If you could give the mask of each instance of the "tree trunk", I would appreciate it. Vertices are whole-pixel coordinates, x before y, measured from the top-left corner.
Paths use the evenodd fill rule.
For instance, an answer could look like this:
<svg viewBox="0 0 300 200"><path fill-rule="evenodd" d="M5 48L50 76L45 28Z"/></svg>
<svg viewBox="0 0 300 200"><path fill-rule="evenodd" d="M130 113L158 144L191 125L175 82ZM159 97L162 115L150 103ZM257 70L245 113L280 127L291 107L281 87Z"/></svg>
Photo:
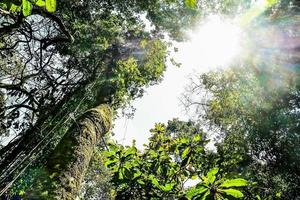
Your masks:
<svg viewBox="0 0 300 200"><path fill-rule="evenodd" d="M37 184L33 189L33 193L29 195L28 199L60 199L58 200L75 199L78 195L80 190L80 186L83 179L93 153L94 148L104 134L108 132L111 127L112 115L111 109L106 105L101 105L90 110L85 113L78 119L74 123L67 132L56 147L53 153L51 154L45 167L45 177L41 177Z"/></svg>

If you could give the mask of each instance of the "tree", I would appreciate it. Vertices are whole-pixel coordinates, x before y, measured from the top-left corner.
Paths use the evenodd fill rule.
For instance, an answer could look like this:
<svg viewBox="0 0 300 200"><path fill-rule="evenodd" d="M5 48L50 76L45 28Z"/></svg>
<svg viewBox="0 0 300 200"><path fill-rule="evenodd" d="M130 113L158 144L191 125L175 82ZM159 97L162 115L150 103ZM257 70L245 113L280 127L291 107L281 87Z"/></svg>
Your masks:
<svg viewBox="0 0 300 200"><path fill-rule="evenodd" d="M255 48L255 52L250 50L248 57L244 56L243 60L220 72L213 72L197 76L189 87L184 96L183 100L188 111L196 113L197 120L208 125L215 134L217 141L218 163L230 173L242 173L247 179L256 182L259 186L250 193L254 194L259 193L262 199L299 199L299 193L299 126L298 122L299 114L299 73L298 66L299 60L296 56L300 51L293 46L288 47L279 45L277 50L267 47L261 48ZM280 33L284 34L288 32L295 33L299 31L294 29L297 23L292 20L298 17L299 2L294 1L282 1L276 4L276 8L265 11L258 20L253 22L255 28L247 30L245 34L249 34L251 39L255 38L258 28L263 24L262 32L276 26ZM258 53L258 49L269 52L262 54ZM286 43L293 38L289 37L284 38ZM260 42L254 44L260 45Z"/></svg>
<svg viewBox="0 0 300 200"><path fill-rule="evenodd" d="M224 72L205 74L201 76L199 84L211 93L211 97L206 103L207 105L205 113L201 113L202 119L207 120L212 126L216 127L220 130L219 137L224 139L217 146L219 154L222 155L219 162L221 162L229 167L234 171L238 171L247 174L249 180L257 181L259 185L264 185L266 189L261 189L260 191L263 197L275 197L277 193L281 193L282 197L293 199L299 195L297 185L299 181L298 154L299 145L297 120L300 114L297 111L299 98L298 94L299 86L298 76L297 71L287 77L281 76L281 79L276 78L276 74L280 73L280 66L272 66L276 70L264 65L261 69L255 66L247 65L243 67L230 69ZM188 102L192 102L191 98ZM192 99L197 102L197 99Z"/></svg>
<svg viewBox="0 0 300 200"><path fill-rule="evenodd" d="M33 193L38 195L37 196L29 194L29 200L34 198L41 199L42 196L46 199L73 199L79 194L81 183L87 169L95 147L99 142L106 132L107 133L111 127L112 119L112 112L108 106L101 105L93 109L89 110L80 117L71 127L63 137L50 156L45 168L46 177L42 177L42 180L38 179L36 184L42 184L42 188L40 189L33 187ZM43 184L44 179L50 179L50 186L45 187ZM42 190L39 195L39 190Z"/></svg>
<svg viewBox="0 0 300 200"><path fill-rule="evenodd" d="M164 26L171 22L175 24L190 24L197 11L193 8L187 7L180 1L153 1L149 2L121 1L95 1L91 0L82 2L78 1L60 1L54 14L37 6L32 7L30 16L18 10L14 12L1 12L2 26L0 30L1 66L0 72L3 79L0 83L0 88L5 94L5 114L6 128L17 135L15 139L1 149L0 167L1 171L1 182L5 185L30 164L32 159L37 156L42 158L40 162L36 162L37 165L43 165L53 149L66 132L67 128L71 126L73 119L79 116L88 109L104 104L108 104L114 109L121 108L127 105L133 99L140 97L143 93L143 87L152 85L159 82L165 69L165 62L167 54L166 43L161 40L163 31L168 31L173 38L179 38L182 29ZM151 32L143 30L144 24L140 17L143 12L147 12L147 17L155 25L155 29ZM171 20L167 15L171 13L177 13ZM6 7L7 11L11 11L12 7ZM13 5L21 5L19 1ZM183 14L188 17L182 18ZM167 24L164 20L169 20Z"/></svg>

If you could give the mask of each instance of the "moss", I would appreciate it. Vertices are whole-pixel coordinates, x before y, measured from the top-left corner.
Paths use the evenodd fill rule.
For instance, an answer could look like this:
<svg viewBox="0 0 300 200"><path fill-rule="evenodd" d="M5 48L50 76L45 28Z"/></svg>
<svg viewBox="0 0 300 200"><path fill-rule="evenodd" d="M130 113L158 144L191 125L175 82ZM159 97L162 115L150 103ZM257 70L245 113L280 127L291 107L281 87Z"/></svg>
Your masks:
<svg viewBox="0 0 300 200"><path fill-rule="evenodd" d="M43 184L44 189L39 191L47 192L48 196L47 199L75 199L79 192L82 179L83 179L96 145L103 135L108 132L112 125L112 111L108 105L100 105L86 112L74 123L61 140L48 160L46 167L48 179L52 180L51 186ZM41 178L40 182L43 182L45 178ZM39 195L42 199L42 194Z"/></svg>

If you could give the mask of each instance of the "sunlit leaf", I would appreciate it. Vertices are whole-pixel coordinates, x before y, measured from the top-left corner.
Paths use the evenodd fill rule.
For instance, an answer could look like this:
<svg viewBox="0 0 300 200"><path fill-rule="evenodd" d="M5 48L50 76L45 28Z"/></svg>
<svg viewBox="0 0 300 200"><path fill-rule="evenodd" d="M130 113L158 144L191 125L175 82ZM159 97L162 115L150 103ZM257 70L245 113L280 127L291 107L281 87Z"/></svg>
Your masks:
<svg viewBox="0 0 300 200"><path fill-rule="evenodd" d="M11 13L19 12L21 8L22 7L14 4L11 4L10 9L9 9Z"/></svg>
<svg viewBox="0 0 300 200"><path fill-rule="evenodd" d="M183 160L184 159L186 158L186 157L190 151L190 147L186 147L188 148L184 149L184 151L183 151L181 156Z"/></svg>
<svg viewBox="0 0 300 200"><path fill-rule="evenodd" d="M240 178L236 178L238 179L229 179L223 182L220 186L221 187L227 188L230 187L238 187L247 186L248 184L247 180Z"/></svg>
<svg viewBox="0 0 300 200"><path fill-rule="evenodd" d="M34 3L35 5L40 7L44 7L46 4L44 0L36 0Z"/></svg>
<svg viewBox="0 0 300 200"><path fill-rule="evenodd" d="M188 190L186 194L186 197L191 198L192 198L204 193L205 192L209 190L209 188L203 186L199 187L195 188L195 187Z"/></svg>
<svg viewBox="0 0 300 200"><path fill-rule="evenodd" d="M276 194L276 198L281 198L282 194L281 192L277 192Z"/></svg>
<svg viewBox="0 0 300 200"><path fill-rule="evenodd" d="M185 3L186 7L192 8L196 8L197 6L197 0L185 0Z"/></svg>
<svg viewBox="0 0 300 200"><path fill-rule="evenodd" d="M164 186L160 186L160 189L164 191L164 192L168 192L172 190L175 184L173 183L168 183Z"/></svg>
<svg viewBox="0 0 300 200"><path fill-rule="evenodd" d="M138 179L137 181L140 185L144 185L146 183L142 180Z"/></svg>
<svg viewBox="0 0 300 200"><path fill-rule="evenodd" d="M154 176L155 175L150 175L149 178L154 186L159 186L159 182L158 181Z"/></svg>
<svg viewBox="0 0 300 200"><path fill-rule="evenodd" d="M134 179L139 177L143 174L139 171L135 173L134 172L133 179Z"/></svg>
<svg viewBox="0 0 300 200"><path fill-rule="evenodd" d="M104 166L111 167L117 163L119 161L116 159L112 159L114 160L109 160L104 163L106 165Z"/></svg>
<svg viewBox="0 0 300 200"><path fill-rule="evenodd" d="M215 168L211 169L207 174L207 177L209 181L209 183L213 183L214 182L216 178L216 174L218 173L219 169L220 168Z"/></svg>
<svg viewBox="0 0 300 200"><path fill-rule="evenodd" d="M243 198L244 196L242 192L238 190L234 189L224 189L220 191L224 192L226 194L236 198Z"/></svg>
<svg viewBox="0 0 300 200"><path fill-rule="evenodd" d="M118 179L122 180L124 177L121 169L118 174Z"/></svg>
<svg viewBox="0 0 300 200"><path fill-rule="evenodd" d="M193 180L194 180L198 179L198 175L194 175L190 178Z"/></svg>
<svg viewBox="0 0 300 200"><path fill-rule="evenodd" d="M22 0L22 12L25 17L30 15L31 14L31 10L32 6L30 2L27 0Z"/></svg>
<svg viewBox="0 0 300 200"><path fill-rule="evenodd" d="M138 150L134 147L131 147L127 149L125 153L125 157L135 154L137 151Z"/></svg>
<svg viewBox="0 0 300 200"><path fill-rule="evenodd" d="M56 10L56 0L46 0L45 2L46 6L46 10L49 12L55 12Z"/></svg>

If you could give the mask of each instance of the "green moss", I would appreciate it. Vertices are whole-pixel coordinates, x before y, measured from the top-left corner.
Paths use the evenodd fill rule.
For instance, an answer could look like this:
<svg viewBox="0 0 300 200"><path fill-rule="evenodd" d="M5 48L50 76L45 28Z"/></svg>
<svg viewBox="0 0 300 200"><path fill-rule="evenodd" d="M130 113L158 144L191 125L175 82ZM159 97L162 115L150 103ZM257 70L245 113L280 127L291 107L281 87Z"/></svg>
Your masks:
<svg viewBox="0 0 300 200"><path fill-rule="evenodd" d="M42 182L46 179L43 176L40 181L42 189L38 191L47 191L48 199L75 199L80 190L80 185L90 161L95 147L100 138L111 128L112 122L112 109L107 105L100 105L84 113L71 127L61 140L48 160L47 166L46 170L48 174L46 178L47 180L51 180L51 186ZM40 196L42 199L42 192Z"/></svg>

